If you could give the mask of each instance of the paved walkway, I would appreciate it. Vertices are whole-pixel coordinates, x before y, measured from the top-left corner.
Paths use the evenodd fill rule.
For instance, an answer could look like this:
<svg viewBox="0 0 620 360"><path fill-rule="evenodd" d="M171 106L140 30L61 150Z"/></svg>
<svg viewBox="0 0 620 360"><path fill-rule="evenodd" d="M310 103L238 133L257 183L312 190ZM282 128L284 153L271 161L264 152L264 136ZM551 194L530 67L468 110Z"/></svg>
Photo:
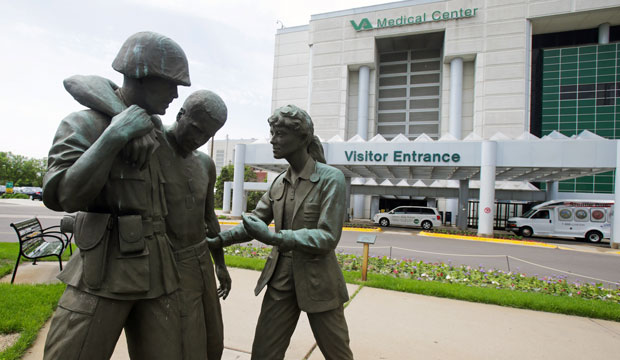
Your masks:
<svg viewBox="0 0 620 360"><path fill-rule="evenodd" d="M349 293L355 296L345 311L350 332L351 346L356 359L360 360L395 359L516 359L617 359L620 352L620 323L579 317L546 313L438 298L363 287L356 293L358 286L348 285ZM262 297L253 295L253 289L259 275L257 271L230 268L233 287L228 298L222 302L225 327L225 345L224 360L243 360L250 359L252 339ZM302 315L286 355L286 359L303 359L307 354L310 360L324 359L320 351L314 347L314 340L306 317ZM22 264L18 270L16 282L50 282L58 272L58 263L42 262L38 265ZM49 321L39 335L34 345L23 359L28 360L38 360L42 358L42 352ZM112 359L117 360L129 359L123 335ZM1 281L11 281L9 275Z"/></svg>

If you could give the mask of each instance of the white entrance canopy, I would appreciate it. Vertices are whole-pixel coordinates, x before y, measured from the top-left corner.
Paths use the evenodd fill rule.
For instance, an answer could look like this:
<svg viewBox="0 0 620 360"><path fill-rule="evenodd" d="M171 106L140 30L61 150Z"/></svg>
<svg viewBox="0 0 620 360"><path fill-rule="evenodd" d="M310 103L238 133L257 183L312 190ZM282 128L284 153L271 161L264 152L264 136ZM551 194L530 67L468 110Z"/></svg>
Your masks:
<svg viewBox="0 0 620 360"><path fill-rule="evenodd" d="M617 166L618 141L603 138L586 130L576 136L568 137L555 131L541 138L528 133L513 139L499 133L488 139L483 139L472 133L461 141L448 134L436 141L424 134L411 141L401 134L388 141L379 134L367 141L357 135L346 142L337 136L323 143L327 163L341 170L347 178L358 178L373 179L372 184L385 184L386 180L402 189L404 180L412 183L418 180L471 180L480 181L480 206L479 233L492 234L493 208L495 197L495 181L521 181L544 182L564 180L614 170ZM250 144L236 146L235 169L243 169L244 164L268 171L280 172L288 168L285 159L273 159L271 144L266 139ZM241 171L238 179L235 171L232 215L241 215L241 196L236 206L235 194L243 194L243 172Z"/></svg>
<svg viewBox="0 0 620 360"><path fill-rule="evenodd" d="M483 140L472 134L460 142L448 134L436 141L424 134L411 141L401 134L388 142L379 134L367 142L357 135L344 143L338 136L323 143L327 163L341 170L346 177L373 178L378 185L388 178L395 184L401 179L416 180L480 180L483 141L497 143L495 175L497 181L536 181L543 182L563 180L614 170L616 165L616 141L603 138L585 130L578 136L569 138L555 131L542 139L527 133L516 139L510 139L500 133L488 140ZM261 169L277 172L285 170L287 166L285 159L277 160L273 158L270 144L265 141L246 145L244 164Z"/></svg>

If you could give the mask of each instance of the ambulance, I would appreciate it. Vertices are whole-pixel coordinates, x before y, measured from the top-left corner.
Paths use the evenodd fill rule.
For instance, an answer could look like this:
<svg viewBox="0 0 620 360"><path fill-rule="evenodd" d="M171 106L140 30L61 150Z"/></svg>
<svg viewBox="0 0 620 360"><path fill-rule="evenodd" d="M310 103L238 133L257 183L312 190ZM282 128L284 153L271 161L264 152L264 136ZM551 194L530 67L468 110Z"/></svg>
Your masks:
<svg viewBox="0 0 620 360"><path fill-rule="evenodd" d="M506 229L514 232L525 237L536 236L571 237L586 240L593 243L599 243L605 238L610 238L614 202L601 200L554 200L537 205L519 217L508 218Z"/></svg>

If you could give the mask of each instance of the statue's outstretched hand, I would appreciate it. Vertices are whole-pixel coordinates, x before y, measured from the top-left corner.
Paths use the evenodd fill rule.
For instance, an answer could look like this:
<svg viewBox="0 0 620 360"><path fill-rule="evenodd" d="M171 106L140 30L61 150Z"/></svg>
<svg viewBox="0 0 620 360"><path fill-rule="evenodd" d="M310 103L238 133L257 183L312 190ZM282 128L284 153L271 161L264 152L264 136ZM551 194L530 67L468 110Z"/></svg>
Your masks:
<svg viewBox="0 0 620 360"><path fill-rule="evenodd" d="M219 236L215 236L217 237L211 238L207 237L206 240L208 244L209 249L212 250L222 249L223 247L223 243L220 237Z"/></svg>
<svg viewBox="0 0 620 360"><path fill-rule="evenodd" d="M243 225L248 235L255 239L260 241L268 245L277 246L281 243L280 239L276 234L271 232L266 224L256 216L248 214L242 214Z"/></svg>
<svg viewBox="0 0 620 360"><path fill-rule="evenodd" d="M217 290L218 297L220 297L225 300L230 292L231 288L232 281L228 271L226 265L216 265L216 274L220 285Z"/></svg>

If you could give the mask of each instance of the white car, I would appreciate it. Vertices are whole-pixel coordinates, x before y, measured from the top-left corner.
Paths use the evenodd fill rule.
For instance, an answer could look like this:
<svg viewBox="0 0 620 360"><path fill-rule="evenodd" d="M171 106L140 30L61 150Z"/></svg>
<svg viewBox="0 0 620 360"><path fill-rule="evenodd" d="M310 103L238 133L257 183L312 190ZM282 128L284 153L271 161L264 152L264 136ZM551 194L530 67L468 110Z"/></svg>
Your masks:
<svg viewBox="0 0 620 360"><path fill-rule="evenodd" d="M376 214L373 218L374 223L384 227L392 225L399 226L420 227L425 230L429 230L434 226L441 226L441 216L436 208L417 206L400 206L388 212L380 213Z"/></svg>

